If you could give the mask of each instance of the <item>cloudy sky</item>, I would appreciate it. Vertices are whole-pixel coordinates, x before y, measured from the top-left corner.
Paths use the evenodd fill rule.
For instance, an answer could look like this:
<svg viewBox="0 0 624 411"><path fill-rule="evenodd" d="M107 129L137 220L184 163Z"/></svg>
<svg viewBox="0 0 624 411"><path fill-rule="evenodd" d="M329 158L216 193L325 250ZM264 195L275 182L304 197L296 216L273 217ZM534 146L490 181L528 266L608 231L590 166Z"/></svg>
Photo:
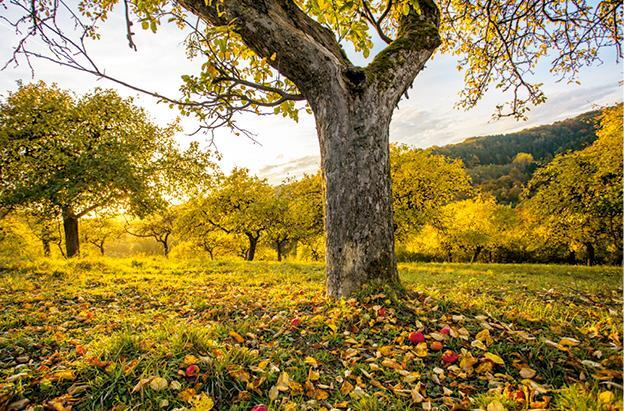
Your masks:
<svg viewBox="0 0 624 411"><path fill-rule="evenodd" d="M489 92L476 108L468 111L454 109L463 85L463 74L457 71L457 61L451 56L437 55L415 81L408 100L403 100L394 114L391 130L392 141L423 147L459 142L468 137L509 132L532 126L551 123L600 106L622 101L622 64L617 64L614 51L603 56L604 64L584 69L580 74L580 85L557 82L543 66L537 71L534 80L544 84L543 88L548 98L546 103L532 110L527 121L521 123L511 119L492 121L492 114L497 104L505 103L509 97L496 91ZM222 166L226 171L235 166L246 167L273 182L278 182L285 178L315 171L319 167L318 145L312 117L303 113L298 123L279 117L240 116L240 125L255 133L256 143L244 137L236 137L226 130L218 131L214 141L222 156ZM163 27L156 35L137 29L135 41L139 51L130 50L127 44L123 19L118 10L103 29L102 39L89 45L90 54L106 73L143 88L176 97L182 74L196 72L201 61L188 61L181 44L185 34L173 27ZM136 97L137 103L145 107L156 121L163 124L173 120L179 113L163 104L157 104L154 99L104 80L42 61L34 61L34 77L26 64L11 65L0 73L0 94L17 88L17 81L43 80L80 93L97 86L117 88L122 95ZM11 55L18 37L7 23L0 22L0 58L4 63ZM182 120L186 134L194 131L197 124L191 117ZM177 136L182 145L194 139L205 140L208 137L196 136L191 137L184 133ZM351 57L356 64L365 65L365 61L355 55Z"/></svg>

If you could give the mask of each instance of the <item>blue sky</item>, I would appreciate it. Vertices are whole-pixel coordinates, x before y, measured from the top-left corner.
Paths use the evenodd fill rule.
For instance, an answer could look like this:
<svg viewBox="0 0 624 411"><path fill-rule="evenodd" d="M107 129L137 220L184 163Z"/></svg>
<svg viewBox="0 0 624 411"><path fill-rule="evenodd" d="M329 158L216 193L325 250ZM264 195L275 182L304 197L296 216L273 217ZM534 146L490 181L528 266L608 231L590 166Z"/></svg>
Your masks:
<svg viewBox="0 0 624 411"><path fill-rule="evenodd" d="M456 70L457 62L452 56L437 55L415 81L408 100L403 100L395 112L391 126L391 140L419 147L448 144L461 141L467 137L509 132L532 126L551 123L600 106L622 101L622 64L616 63L615 51L604 53L603 64L583 69L580 75L580 85L557 82L543 66L536 73L534 81L544 83L543 89L548 99L546 103L533 109L527 121L518 122L510 118L492 122L492 114L497 104L507 101L509 97L497 91L489 92L476 108L466 111L453 108L463 85L463 75ZM259 145L244 137L236 137L227 130L217 131L215 143L222 155L222 166L226 171L235 166L246 167L273 182L278 182L285 178L315 171L319 166L318 147L313 118L303 112L299 123L276 116L257 117L252 115L241 116L239 122L245 128L255 133ZM127 45L122 17L118 11L104 27L102 39L90 45L91 55L106 72L138 86L176 97L181 74L195 72L200 61L187 61L182 44L184 34L173 27L164 27L155 35L138 29L135 41L139 47L137 52L130 50ZM148 97L84 73L73 71L42 61L35 61L35 80L40 79L82 93L96 86L117 88L122 95L136 97L137 103L145 107L156 121L163 124L175 118L178 113ZM33 79L27 66L23 64L17 67L10 67L0 74L0 94L15 89L17 80L29 81ZM0 57L3 61L9 58L17 37L6 24L0 22ZM197 123L191 118L184 118L183 123L186 133L194 131ZM205 140L202 136L190 137L183 133L177 136L182 145L194 139ZM356 64L366 64L359 56L351 56Z"/></svg>

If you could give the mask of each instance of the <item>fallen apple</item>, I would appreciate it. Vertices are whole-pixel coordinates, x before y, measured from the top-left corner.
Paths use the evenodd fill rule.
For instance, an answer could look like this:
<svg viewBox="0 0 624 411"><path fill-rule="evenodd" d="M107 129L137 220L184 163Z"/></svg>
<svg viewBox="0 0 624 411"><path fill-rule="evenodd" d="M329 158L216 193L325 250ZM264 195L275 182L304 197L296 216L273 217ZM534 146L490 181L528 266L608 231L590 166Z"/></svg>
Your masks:
<svg viewBox="0 0 624 411"><path fill-rule="evenodd" d="M411 332L408 337L409 341L413 344L417 344L425 341L425 337L423 333L421 332Z"/></svg>
<svg viewBox="0 0 624 411"><path fill-rule="evenodd" d="M446 350L442 356L442 358L443 362L447 364L451 364L457 361L459 357L459 355L453 351L449 350Z"/></svg>
<svg viewBox="0 0 624 411"><path fill-rule="evenodd" d="M448 326L444 326L440 331L441 334L448 335L450 332L450 327Z"/></svg>
<svg viewBox="0 0 624 411"><path fill-rule="evenodd" d="M263 404L259 404L252 407L250 411L268 411L268 407L267 406Z"/></svg>
<svg viewBox="0 0 624 411"><path fill-rule="evenodd" d="M193 364L187 367L185 371L185 375L188 377L196 377L198 374L199 376L200 369L197 365Z"/></svg>
<svg viewBox="0 0 624 411"><path fill-rule="evenodd" d="M382 307L378 309L377 314L380 317L382 317L386 315L386 309L383 307Z"/></svg>
<svg viewBox="0 0 624 411"><path fill-rule="evenodd" d="M443 346L444 345L440 342L438 341L434 341L430 343L430 349L433 351L438 351L442 350Z"/></svg>
<svg viewBox="0 0 624 411"><path fill-rule="evenodd" d="M301 324L301 320L299 318L295 318L291 320L291 324L293 327L297 327Z"/></svg>

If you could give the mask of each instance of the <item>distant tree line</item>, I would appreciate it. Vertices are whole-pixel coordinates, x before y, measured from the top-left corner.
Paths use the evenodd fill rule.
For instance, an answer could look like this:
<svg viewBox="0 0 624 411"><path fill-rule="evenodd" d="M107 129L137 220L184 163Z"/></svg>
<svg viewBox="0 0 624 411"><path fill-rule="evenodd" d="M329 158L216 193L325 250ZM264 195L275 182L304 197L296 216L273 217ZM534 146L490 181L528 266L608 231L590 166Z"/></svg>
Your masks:
<svg viewBox="0 0 624 411"><path fill-rule="evenodd" d="M517 205L520 201L521 193L537 168L550 162L556 155L583 149L593 143L596 138L596 118L599 112L593 111L572 118L557 122L551 125L544 125L508 134L469 138L461 143L431 148L434 153L462 160L474 185L493 195L499 203Z"/></svg>
<svg viewBox="0 0 624 411"><path fill-rule="evenodd" d="M32 253L35 246L42 255L74 256L81 252L110 255L161 254L165 256L286 260L290 259L320 261L324 258L324 189L320 173L273 185L241 168L224 174L216 166L210 152L200 150L196 144L183 151L173 141L176 124L163 128L154 125L143 111L110 90L99 90L78 99L52 86L40 83L21 87L0 106L0 211L0 254ZM457 158L458 146L422 150L393 145L390 150L397 257L402 261L497 262L534 262L621 264L622 253L622 104L588 116L525 132L525 139L540 129L541 141L550 141L553 145L540 151L523 144L518 132L512 136L509 150L488 159L486 149L505 151L502 137L464 144L459 152L479 160ZM486 178L488 166L495 169L490 175L502 172L512 180L503 188ZM553 141L565 141L560 134L566 128L571 130L571 139L558 148ZM583 147L570 151L561 147ZM474 166L466 169L464 161Z"/></svg>

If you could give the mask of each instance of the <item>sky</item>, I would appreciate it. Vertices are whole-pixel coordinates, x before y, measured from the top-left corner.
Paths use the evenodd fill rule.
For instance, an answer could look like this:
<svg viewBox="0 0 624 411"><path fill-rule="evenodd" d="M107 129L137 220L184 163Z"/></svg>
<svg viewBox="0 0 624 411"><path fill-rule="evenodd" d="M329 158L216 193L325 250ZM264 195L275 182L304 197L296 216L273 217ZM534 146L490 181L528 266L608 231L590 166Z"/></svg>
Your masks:
<svg viewBox="0 0 624 411"><path fill-rule="evenodd" d="M527 120L519 122L510 118L492 121L496 105L509 101L509 96L497 91L488 92L476 107L467 111L454 108L463 87L463 74L458 71L456 58L446 55L437 55L417 77L409 94L410 98L402 100L394 114L390 129L391 141L422 148L459 142L470 137L511 132L533 126L552 123L598 107L622 101L622 64L616 62L615 50L603 54L603 64L582 69L579 77L580 85L558 82L543 68L538 70L533 80L542 83L547 99L546 103L532 109ZM288 177L298 177L305 173L315 172L319 167L319 149L313 118L302 111L299 122L276 116L263 116L245 115L239 116L239 125L255 134L254 141L243 136L234 136L228 129L217 130L214 142L221 156L221 168L227 172L233 167L244 167L276 184ZM164 25L156 34L138 29L134 40L139 51L128 48L123 17L119 8L102 29L102 38L89 44L90 55L107 73L139 87L173 97L177 96L182 74L195 73L201 61L190 61L186 57L183 45L184 33L169 25ZM0 73L0 95L4 96L17 88L17 81L44 80L81 94L95 87L115 87L123 96L134 96L136 103L146 108L156 122L166 124L179 116L177 110L156 102L154 98L136 92L106 80L40 60L33 62L34 76L27 64L11 65ZM0 66L9 59L18 38L11 27L0 21ZM208 141L208 137L200 135L189 136L199 125L193 118L182 118L183 132L176 137L183 146L193 140ZM347 50L355 64L364 65L366 61Z"/></svg>

